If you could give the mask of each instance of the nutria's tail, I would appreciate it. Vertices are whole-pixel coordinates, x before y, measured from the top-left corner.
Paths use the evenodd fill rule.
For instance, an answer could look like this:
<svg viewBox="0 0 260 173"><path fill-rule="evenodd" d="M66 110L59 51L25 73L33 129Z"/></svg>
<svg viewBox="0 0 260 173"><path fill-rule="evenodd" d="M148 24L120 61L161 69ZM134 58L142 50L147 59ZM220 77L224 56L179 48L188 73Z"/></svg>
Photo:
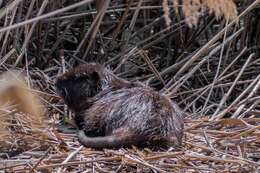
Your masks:
<svg viewBox="0 0 260 173"><path fill-rule="evenodd" d="M80 130L78 133L78 138L80 143L86 147L94 148L98 149L107 148L117 148L129 146L134 145L139 145L142 141L146 140L145 139L139 136L129 135L114 135L98 137L90 137L86 136L83 130Z"/></svg>

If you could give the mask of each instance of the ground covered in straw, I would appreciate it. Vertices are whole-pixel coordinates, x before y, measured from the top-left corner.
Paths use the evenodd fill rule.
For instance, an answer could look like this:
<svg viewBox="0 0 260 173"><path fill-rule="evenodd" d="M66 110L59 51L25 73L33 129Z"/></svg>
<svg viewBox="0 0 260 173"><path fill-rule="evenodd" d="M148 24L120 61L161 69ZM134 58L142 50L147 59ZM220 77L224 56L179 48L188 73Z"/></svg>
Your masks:
<svg viewBox="0 0 260 173"><path fill-rule="evenodd" d="M164 149L154 151L148 148L140 149L134 147L130 148L124 148L117 150L110 150L106 149L98 151L80 146L75 135L70 135L59 133L54 128L49 125L46 131L47 137L40 138L41 134L35 134L31 138L23 136L15 138L15 142L6 141L8 145L12 146L13 152L13 157L2 159L0 161L0 170L4 170L7 172L33 172L37 171L48 172L258 172L260 165L260 134L259 130L260 126L260 118L253 118L239 119L225 119L217 121L209 121L205 118L196 120L186 119L185 135L182 148L178 149L174 148ZM21 145L22 140L28 144Z"/></svg>

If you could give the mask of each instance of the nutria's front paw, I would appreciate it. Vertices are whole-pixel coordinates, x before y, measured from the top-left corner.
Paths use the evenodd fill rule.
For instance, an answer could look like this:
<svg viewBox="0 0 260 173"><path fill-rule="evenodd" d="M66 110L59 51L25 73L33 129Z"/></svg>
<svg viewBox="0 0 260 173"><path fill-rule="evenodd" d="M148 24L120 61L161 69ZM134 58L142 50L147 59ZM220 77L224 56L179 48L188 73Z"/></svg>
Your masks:
<svg viewBox="0 0 260 173"><path fill-rule="evenodd" d="M78 140L80 144L83 144L83 140L85 137L86 136L84 130L79 130L77 133Z"/></svg>
<svg viewBox="0 0 260 173"><path fill-rule="evenodd" d="M78 130L74 127L70 125L66 124L67 125L61 124L57 125L57 127L58 132L60 132L66 134L75 134L77 131Z"/></svg>

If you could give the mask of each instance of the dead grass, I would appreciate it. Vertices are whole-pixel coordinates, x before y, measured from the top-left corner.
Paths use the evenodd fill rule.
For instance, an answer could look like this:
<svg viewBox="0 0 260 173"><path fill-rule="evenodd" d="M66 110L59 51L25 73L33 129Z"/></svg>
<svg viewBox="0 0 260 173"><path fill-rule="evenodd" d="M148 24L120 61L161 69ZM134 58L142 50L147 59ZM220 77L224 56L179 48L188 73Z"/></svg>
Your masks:
<svg viewBox="0 0 260 173"><path fill-rule="evenodd" d="M67 135L56 132L50 129L48 133L52 137L44 140L40 143L48 143L48 147L39 147L39 138L35 136L34 138L26 138L27 145L31 145L31 149L28 149L13 157L5 159L0 161L0 170L15 172L33 171L62 172L89 171L94 170L98 172L148 172L152 171L157 172L225 172L255 172L259 171L260 163L256 161L259 157L260 152L259 149L260 142L259 138L260 118L252 118L242 119L227 119L216 121L208 121L206 118L193 120L191 119L185 119L186 123L185 138L181 149L174 149L155 151L147 148L143 149L138 149L134 147L129 149L109 150L97 151L82 147L78 143L75 135Z"/></svg>
<svg viewBox="0 0 260 173"><path fill-rule="evenodd" d="M35 138L39 140L45 138L46 134L42 130L44 129L43 122L43 108L39 101L37 96L31 92L29 87L26 84L24 79L25 77L17 71L10 71L5 73L0 76L1 83L0 88L0 115L1 113L0 122L1 127L0 132L0 148L2 152L10 150L15 141L21 141L22 145L17 144L18 148L31 148L30 144L28 147L23 146L28 142L28 138Z"/></svg>
<svg viewBox="0 0 260 173"><path fill-rule="evenodd" d="M237 9L236 4L232 1L234 0L184 0L180 3L176 0L172 0L174 7L176 13L178 14L179 10L178 6L182 6L182 11L185 17L185 20L187 24L191 27L193 26L197 26L198 23L200 18L201 17L206 14L206 10L210 13L208 14L214 14L218 19L222 17L224 17L225 20L229 21L233 20L237 18ZM167 0L163 0L162 6L163 4L164 15L167 27L168 26L169 26L171 22L169 10L169 5Z"/></svg>
<svg viewBox="0 0 260 173"><path fill-rule="evenodd" d="M260 85L259 46L260 35L258 13L259 0L252 1L210 0L156 1L130 0L126 4L119 1L106 1L106 3L98 3L98 10L94 3L90 4L91 0L77 1L50 1L8 0L3 2L0 11L0 41L2 46L0 50L0 71L4 72L14 68L26 74L26 81L23 77L18 80L9 74L4 76L7 80L0 80L1 105L0 110L0 171L13 172L34 172L38 171L53 172L204 172L259 172L260 162L260 136L259 132L260 124L259 89ZM61 117L66 117L66 121L71 119L72 113L68 111L55 92L54 83L57 75L69 68L90 61L100 62L111 68L118 75L132 81L140 81L157 89L166 94L177 102L190 115L185 118L185 136L182 148L175 148L155 150L151 148L139 149L134 147L127 149L96 151L79 145L76 135L59 133L57 129ZM223 18L227 20L215 20Z"/></svg>

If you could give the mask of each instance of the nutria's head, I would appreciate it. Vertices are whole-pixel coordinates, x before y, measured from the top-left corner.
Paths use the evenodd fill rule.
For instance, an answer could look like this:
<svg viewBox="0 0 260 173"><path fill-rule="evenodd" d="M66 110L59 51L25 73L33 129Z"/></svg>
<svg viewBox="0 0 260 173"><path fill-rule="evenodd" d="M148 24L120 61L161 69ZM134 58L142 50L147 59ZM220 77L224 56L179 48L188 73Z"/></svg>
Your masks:
<svg viewBox="0 0 260 173"><path fill-rule="evenodd" d="M101 91L101 81L100 76L98 72L102 66L98 64L92 63L88 64L82 65L74 69L72 69L57 78L55 85L56 87L56 91L62 98L69 107L70 108L75 111L79 111L84 108L87 108L91 102L92 98L96 95Z"/></svg>

